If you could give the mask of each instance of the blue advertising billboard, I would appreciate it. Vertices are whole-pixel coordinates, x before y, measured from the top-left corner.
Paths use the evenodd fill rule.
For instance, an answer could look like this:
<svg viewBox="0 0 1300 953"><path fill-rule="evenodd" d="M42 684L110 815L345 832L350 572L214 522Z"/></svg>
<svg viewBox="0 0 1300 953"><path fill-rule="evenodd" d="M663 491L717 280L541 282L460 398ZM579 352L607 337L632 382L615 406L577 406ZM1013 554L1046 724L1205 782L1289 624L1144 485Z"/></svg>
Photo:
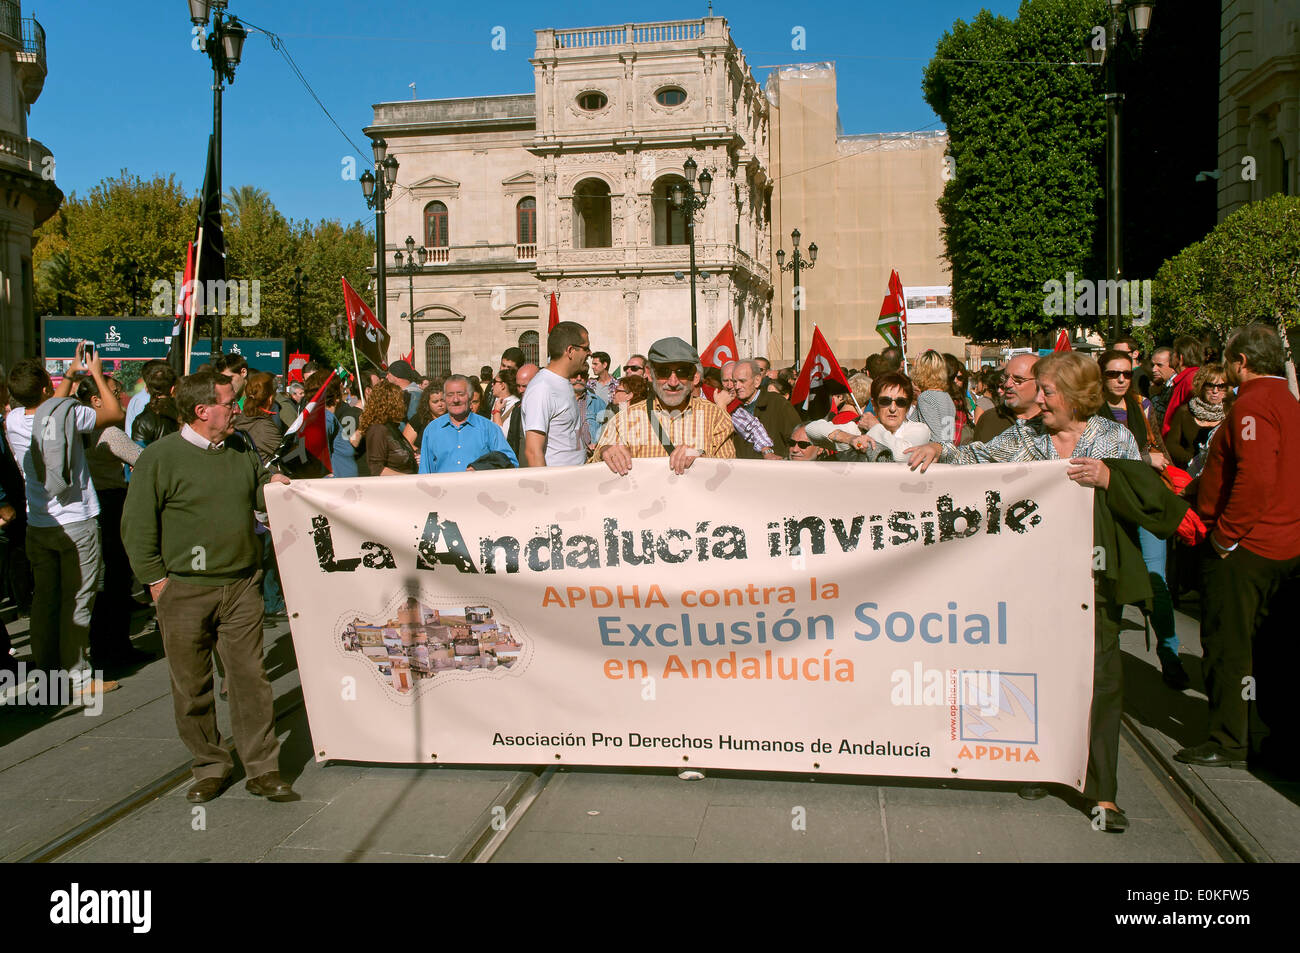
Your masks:
<svg viewBox="0 0 1300 953"><path fill-rule="evenodd" d="M123 362L137 362L166 357L173 323L171 319L151 319L104 317L44 317L42 321L42 355L48 372L56 379L61 378L74 358L77 349L85 340L93 343L109 372L120 369Z"/></svg>
<svg viewBox="0 0 1300 953"><path fill-rule="evenodd" d="M240 354L245 358L251 370L262 371L276 375L284 375L286 371L286 355L284 339L237 338L224 338L222 344L223 352L227 354ZM207 338L194 340L189 370L192 372L202 365L211 362L211 340Z"/></svg>

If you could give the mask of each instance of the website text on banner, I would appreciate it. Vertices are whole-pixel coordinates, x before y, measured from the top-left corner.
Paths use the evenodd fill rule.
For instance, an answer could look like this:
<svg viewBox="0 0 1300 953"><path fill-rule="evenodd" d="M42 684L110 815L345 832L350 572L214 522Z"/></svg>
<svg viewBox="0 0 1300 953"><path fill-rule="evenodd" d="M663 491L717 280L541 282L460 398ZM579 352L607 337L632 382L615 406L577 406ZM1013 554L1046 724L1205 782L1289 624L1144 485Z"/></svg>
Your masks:
<svg viewBox="0 0 1300 953"><path fill-rule="evenodd" d="M405 762L674 766L1060 782L1080 788L1085 767L1093 663L1092 494L1066 479L1066 463L933 468L922 480L900 467L863 464L773 465L701 459L681 478L647 460L621 479L603 467L299 482L267 488L269 513L318 758Z"/></svg>

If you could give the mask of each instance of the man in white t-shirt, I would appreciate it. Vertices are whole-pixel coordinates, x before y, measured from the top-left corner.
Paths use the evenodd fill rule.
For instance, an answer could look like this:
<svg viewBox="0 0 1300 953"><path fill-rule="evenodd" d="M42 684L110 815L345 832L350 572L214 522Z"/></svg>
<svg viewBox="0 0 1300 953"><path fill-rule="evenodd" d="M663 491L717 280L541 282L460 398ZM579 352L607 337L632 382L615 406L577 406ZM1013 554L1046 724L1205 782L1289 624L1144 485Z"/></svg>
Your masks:
<svg viewBox="0 0 1300 953"><path fill-rule="evenodd" d="M522 400L522 423L525 433L524 454L528 467L584 465L588 456L579 435L581 417L570 378L576 374L586 372L590 352L588 331L578 323L558 322L548 335L547 348L549 363L531 380Z"/></svg>
<svg viewBox="0 0 1300 953"><path fill-rule="evenodd" d="M87 369L79 354L56 390L40 359L20 360L9 374L8 387L17 407L6 416L6 430L12 454L24 474L28 513L26 548L33 575L34 591L30 622L30 638L35 668L48 672L65 671L79 700L117 688L117 683L95 681L89 662L89 629L95 596L102 585L103 569L98 522L99 507L81 437L99 427L123 423L124 413L113 389L105 383L100 358L92 358L88 368L97 386L102 405L96 409L70 399L75 375Z"/></svg>

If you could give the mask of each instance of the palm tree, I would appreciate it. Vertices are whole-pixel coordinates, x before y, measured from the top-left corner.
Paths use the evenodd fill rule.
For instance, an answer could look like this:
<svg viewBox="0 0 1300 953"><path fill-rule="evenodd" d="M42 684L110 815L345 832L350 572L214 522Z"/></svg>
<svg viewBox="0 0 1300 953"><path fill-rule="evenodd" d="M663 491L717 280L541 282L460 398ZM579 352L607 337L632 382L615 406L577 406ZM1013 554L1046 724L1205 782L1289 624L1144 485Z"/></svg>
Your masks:
<svg viewBox="0 0 1300 953"><path fill-rule="evenodd" d="M269 195L265 190L249 185L227 188L224 198L225 210L230 226L238 228L241 216L245 210L261 207L266 208L270 203Z"/></svg>

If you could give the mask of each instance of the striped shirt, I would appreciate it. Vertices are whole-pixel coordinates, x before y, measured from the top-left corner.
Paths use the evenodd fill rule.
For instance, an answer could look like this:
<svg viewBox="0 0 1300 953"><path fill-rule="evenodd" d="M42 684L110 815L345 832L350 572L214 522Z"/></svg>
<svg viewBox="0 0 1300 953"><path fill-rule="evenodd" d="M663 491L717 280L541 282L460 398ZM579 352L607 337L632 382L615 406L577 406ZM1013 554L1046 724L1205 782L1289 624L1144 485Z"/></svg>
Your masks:
<svg viewBox="0 0 1300 953"><path fill-rule="evenodd" d="M687 446L700 450L705 457L734 458L735 453L731 438L734 428L727 414L710 401L692 398L684 410L669 411L656 404L654 413L664 436L675 447ZM668 452L651 428L645 405L639 402L627 405L606 424L596 445L593 462L600 460L605 447L617 445L627 446L633 458L668 457Z"/></svg>
<svg viewBox="0 0 1300 953"><path fill-rule="evenodd" d="M939 462L949 464L994 463L1060 459L1049 433L1036 433L1025 420L1017 419L1012 426L987 442L958 446L943 442ZM1128 429L1115 421L1096 415L1089 418L1072 454L1073 458L1107 459L1112 458L1140 460L1141 456L1137 443Z"/></svg>

